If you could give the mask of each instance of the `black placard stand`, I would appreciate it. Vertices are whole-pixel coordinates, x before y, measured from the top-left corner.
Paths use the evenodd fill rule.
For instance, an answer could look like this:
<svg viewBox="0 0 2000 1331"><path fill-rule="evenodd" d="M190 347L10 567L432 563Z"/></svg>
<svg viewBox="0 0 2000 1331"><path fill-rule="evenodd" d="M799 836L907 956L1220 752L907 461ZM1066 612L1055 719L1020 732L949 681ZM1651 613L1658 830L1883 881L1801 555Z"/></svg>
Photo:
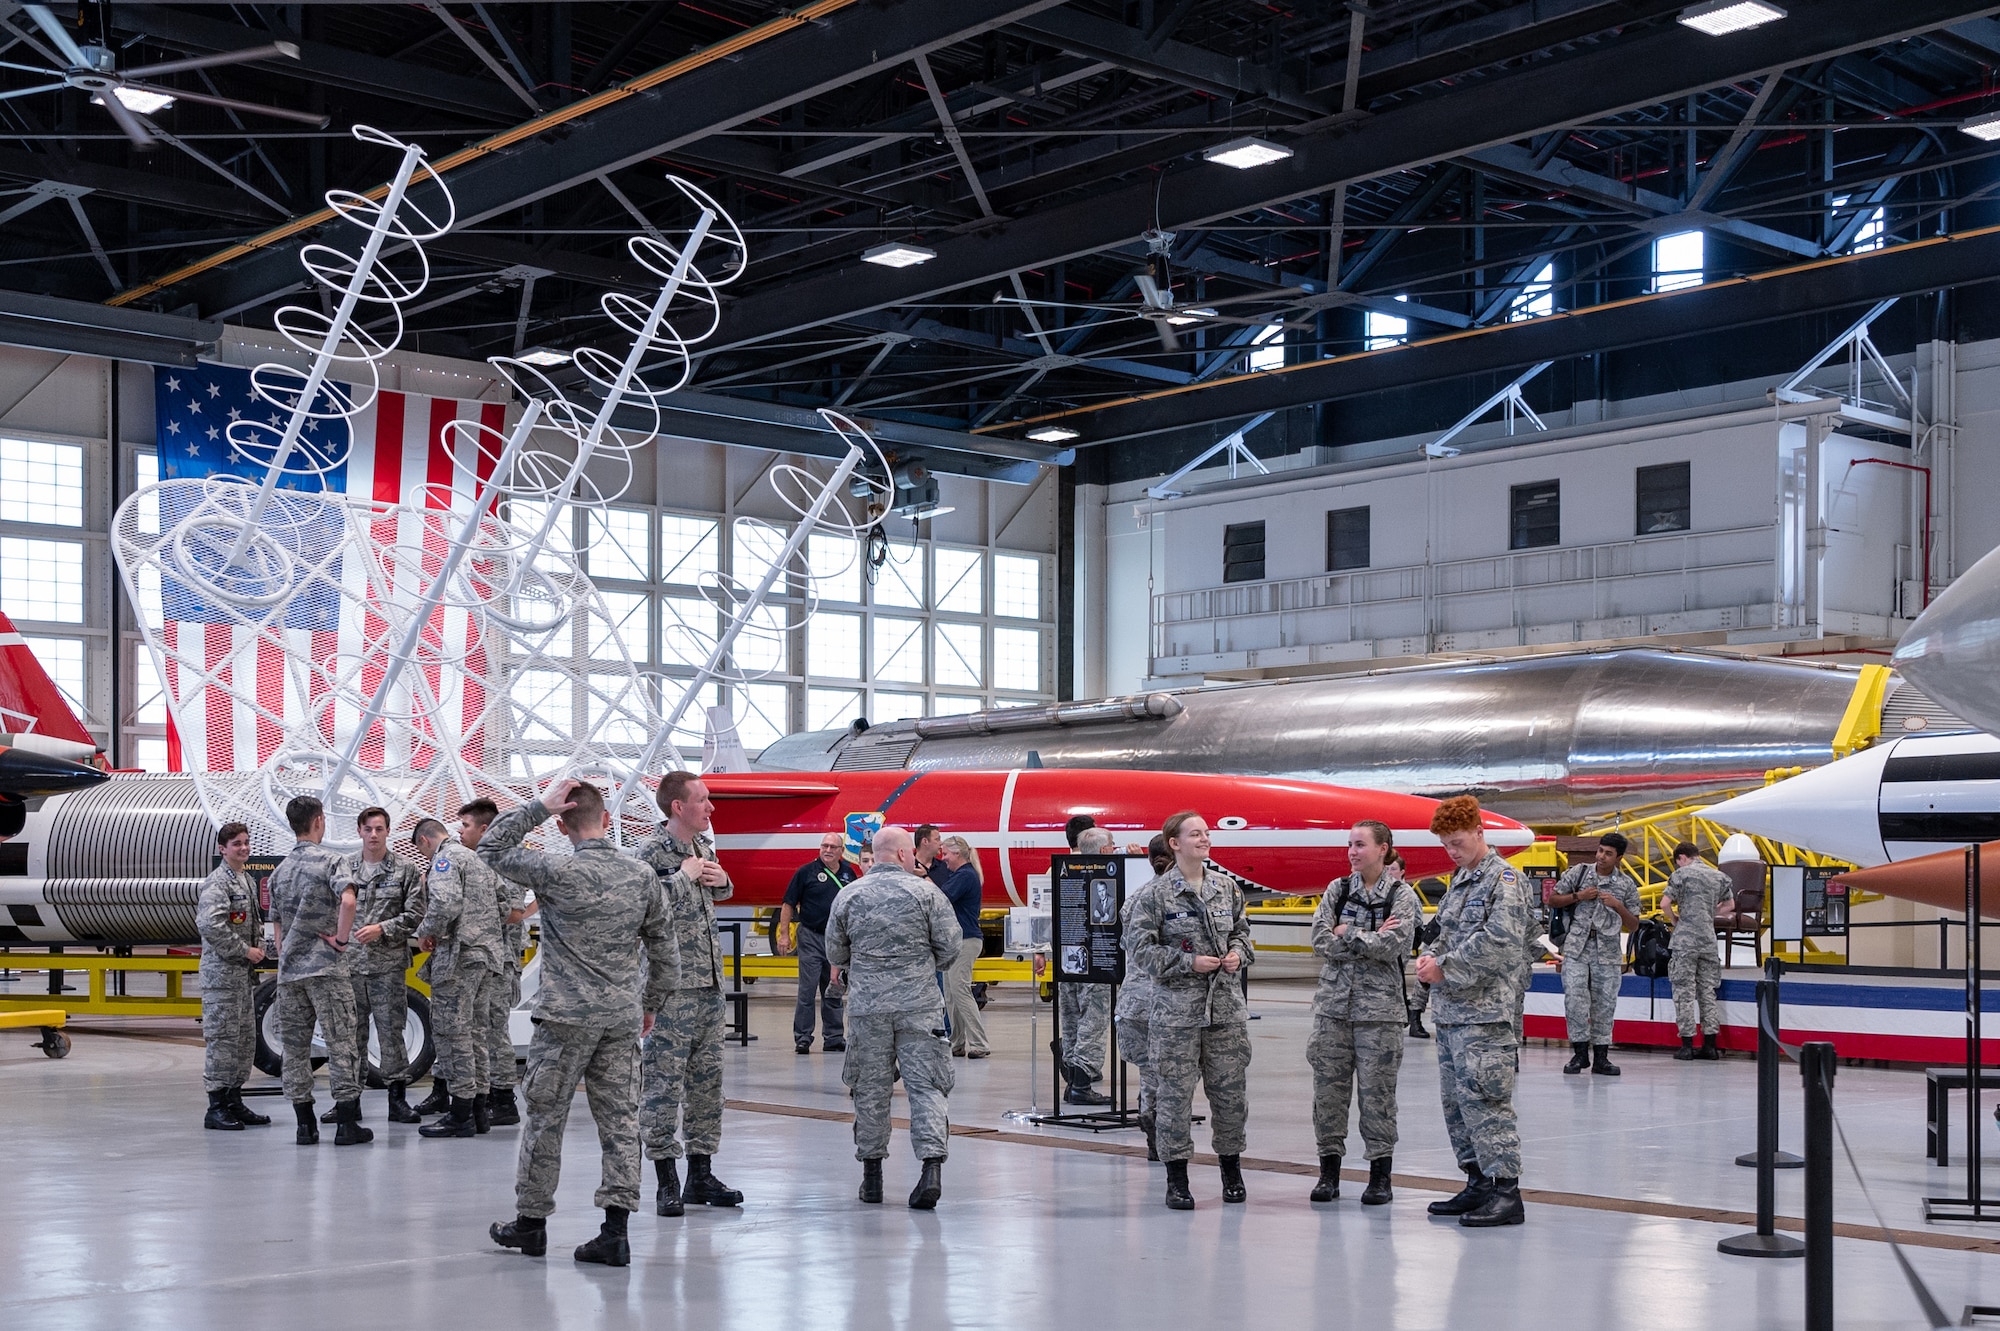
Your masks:
<svg viewBox="0 0 2000 1331"><path fill-rule="evenodd" d="M1965 849L1966 919L1965 970L1966 1052L1966 1185L1963 1197L1924 1197L1924 1215L1927 1222L2000 1222L2000 1201L1988 1201L1983 1198L1980 1140L1981 1133L1982 1031L1980 888L1981 860L1978 843Z"/></svg>
<svg viewBox="0 0 2000 1331"><path fill-rule="evenodd" d="M1126 895L1126 857L1116 855L1056 855L1051 866L1053 980L1056 997L1051 1039L1053 1111L1028 1118L1031 1123L1079 1128L1095 1132L1138 1127L1138 1110L1131 1106L1126 1064L1119 1058L1115 1015L1109 1024L1107 1050L1112 1105L1088 1109L1063 1109L1063 1033L1060 997L1065 984L1089 988L1108 987L1114 1015L1123 971L1123 950L1105 949L1106 931L1114 945ZM1107 880L1115 885L1109 923L1093 919L1091 896ZM1070 970L1062 964L1066 948L1085 948L1090 979L1064 978ZM1064 892L1065 883L1084 896L1066 916ZM1091 948L1093 934L1099 946Z"/></svg>

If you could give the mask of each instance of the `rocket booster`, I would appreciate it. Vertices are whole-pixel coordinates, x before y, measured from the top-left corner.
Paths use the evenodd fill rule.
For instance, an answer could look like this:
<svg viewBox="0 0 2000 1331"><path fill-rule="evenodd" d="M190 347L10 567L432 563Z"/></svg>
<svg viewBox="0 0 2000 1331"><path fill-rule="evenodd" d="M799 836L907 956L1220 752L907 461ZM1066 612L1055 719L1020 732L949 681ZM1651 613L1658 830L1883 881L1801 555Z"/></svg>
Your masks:
<svg viewBox="0 0 2000 1331"><path fill-rule="evenodd" d="M1966 903L1966 856L1962 848L1930 854L1886 865L1854 870L1833 880L1856 888L1961 913ZM2000 840L1982 844L1979 849L1980 885L1979 914L1985 918L2000 918Z"/></svg>

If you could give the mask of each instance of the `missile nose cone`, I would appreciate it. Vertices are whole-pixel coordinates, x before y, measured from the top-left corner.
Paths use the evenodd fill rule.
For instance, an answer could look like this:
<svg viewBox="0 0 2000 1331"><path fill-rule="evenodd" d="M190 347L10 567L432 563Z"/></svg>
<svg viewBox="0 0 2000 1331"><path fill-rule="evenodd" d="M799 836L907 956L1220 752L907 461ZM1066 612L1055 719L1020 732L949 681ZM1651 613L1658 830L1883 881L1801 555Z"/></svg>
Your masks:
<svg viewBox="0 0 2000 1331"><path fill-rule="evenodd" d="M108 774L83 764L17 747L0 747L0 793L21 798L41 797L84 789L109 779Z"/></svg>
<svg viewBox="0 0 2000 1331"><path fill-rule="evenodd" d="M1866 866L1885 863L1889 859L1880 834L1879 803L1883 770L1893 746L1885 744L1703 809L1701 816L1722 825Z"/></svg>
<svg viewBox="0 0 2000 1331"><path fill-rule="evenodd" d="M1927 696L1949 708L1962 719L1989 732L2000 733L2000 551L1990 552L1930 603L1904 636L1892 658L1892 666Z"/></svg>
<svg viewBox="0 0 2000 1331"><path fill-rule="evenodd" d="M1891 864L1852 871L1833 880L1851 887L1926 904L1945 910L1962 910L1966 899L1966 852L1960 848ZM1981 901L1979 914L1989 919L2000 915L2000 842L1989 842L1979 847Z"/></svg>

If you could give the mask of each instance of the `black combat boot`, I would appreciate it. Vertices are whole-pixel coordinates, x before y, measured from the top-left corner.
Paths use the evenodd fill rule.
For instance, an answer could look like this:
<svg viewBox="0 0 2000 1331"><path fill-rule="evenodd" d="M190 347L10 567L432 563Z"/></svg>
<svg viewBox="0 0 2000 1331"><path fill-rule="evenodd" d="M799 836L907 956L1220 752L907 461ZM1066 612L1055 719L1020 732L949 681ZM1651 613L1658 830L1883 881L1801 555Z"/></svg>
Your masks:
<svg viewBox="0 0 2000 1331"><path fill-rule="evenodd" d="M942 1157L923 1160L920 1180L909 1196L908 1205L910 1209L923 1210L934 1210L941 1196L941 1171L944 1161Z"/></svg>
<svg viewBox="0 0 2000 1331"><path fill-rule="evenodd" d="M1339 1196L1340 1170L1341 1157L1336 1155L1321 1155L1319 1177L1309 1196L1309 1200L1314 1203L1325 1203L1337 1200Z"/></svg>
<svg viewBox="0 0 2000 1331"><path fill-rule="evenodd" d="M1717 1044L1718 1032L1705 1032L1702 1038L1703 1042L1693 1055L1695 1059L1703 1061L1719 1061L1719 1049Z"/></svg>
<svg viewBox="0 0 2000 1331"><path fill-rule="evenodd" d="M387 1095L387 1117L389 1121L397 1123L416 1123L421 1121L421 1116L408 1104L406 1096L406 1083L401 1081L388 1082Z"/></svg>
<svg viewBox="0 0 2000 1331"><path fill-rule="evenodd" d="M446 1079L434 1076L430 1094L422 1101L413 1107L419 1116L446 1112L450 1107L450 1095Z"/></svg>
<svg viewBox="0 0 2000 1331"><path fill-rule="evenodd" d="M419 1135L426 1138L468 1138L475 1135L472 1101L463 1097L452 1097L449 1112L438 1120L419 1128Z"/></svg>
<svg viewBox="0 0 2000 1331"><path fill-rule="evenodd" d="M547 1253L546 1220L541 1217L518 1216L513 1222L496 1222L489 1229L489 1236L500 1246L518 1249L526 1256L541 1257Z"/></svg>
<svg viewBox="0 0 2000 1331"><path fill-rule="evenodd" d="M1518 1187L1518 1180L1514 1178L1493 1178L1490 1190L1479 1206L1459 1217L1459 1223L1466 1227L1496 1227L1522 1224L1525 1220L1524 1208Z"/></svg>
<svg viewBox="0 0 2000 1331"><path fill-rule="evenodd" d="M743 1201L743 1193L729 1188L712 1174L710 1156L689 1154L687 1158L689 1168L687 1184L683 1192L684 1201L716 1207L736 1207Z"/></svg>
<svg viewBox="0 0 2000 1331"><path fill-rule="evenodd" d="M630 1249L627 1231L628 1211L613 1207L604 1210L605 1217L598 1235L575 1249L574 1258L577 1262L622 1267L630 1265Z"/></svg>
<svg viewBox="0 0 2000 1331"><path fill-rule="evenodd" d="M372 1130L361 1126L359 1100L339 1101L335 1107L339 1114L334 1144L340 1146L369 1143L373 1138Z"/></svg>
<svg viewBox="0 0 2000 1331"><path fill-rule="evenodd" d="M663 1217L681 1217L684 1213L684 1198L675 1157L665 1157L655 1161L658 1186L656 1193L656 1215Z"/></svg>
<svg viewBox="0 0 2000 1331"><path fill-rule="evenodd" d="M323 1124L335 1124L339 1122L339 1105L338 1102L320 1115L318 1121Z"/></svg>
<svg viewBox="0 0 2000 1331"><path fill-rule="evenodd" d="M1062 1074L1067 1084L1063 1097L1064 1102L1072 1105L1096 1107L1112 1104L1110 1097L1093 1088L1095 1077L1086 1070L1077 1069L1065 1064L1062 1068Z"/></svg>
<svg viewBox="0 0 2000 1331"><path fill-rule="evenodd" d="M1572 1042L1573 1058L1562 1067L1564 1075L1575 1075L1588 1070L1591 1064L1590 1046L1587 1040L1583 1042Z"/></svg>
<svg viewBox="0 0 2000 1331"><path fill-rule="evenodd" d="M1694 1037L1680 1037L1681 1048L1674 1055L1675 1061L1692 1061L1696 1056L1694 1049Z"/></svg>
<svg viewBox="0 0 2000 1331"><path fill-rule="evenodd" d="M486 1135L491 1130L490 1103L488 1093L482 1093L472 1098L472 1118L476 1135Z"/></svg>
<svg viewBox="0 0 2000 1331"><path fill-rule="evenodd" d="M1609 1045L1596 1045L1594 1049L1594 1059L1591 1068L1594 1075L1611 1076L1622 1076L1622 1070L1609 1061Z"/></svg>
<svg viewBox="0 0 2000 1331"><path fill-rule="evenodd" d="M1470 1212L1478 1207L1485 1199L1492 1186L1492 1182L1480 1172L1476 1165L1463 1166L1468 1178L1467 1186L1451 1198L1430 1203L1427 1209L1430 1214L1445 1216L1459 1216Z"/></svg>
<svg viewBox="0 0 2000 1331"><path fill-rule="evenodd" d="M1188 1181L1188 1162L1184 1160L1166 1162L1167 1181L1165 1195L1165 1204L1169 1209L1182 1210L1191 1210L1195 1208L1195 1203L1190 1191Z"/></svg>
<svg viewBox="0 0 2000 1331"><path fill-rule="evenodd" d="M297 1119L296 1143L302 1145L316 1145L321 1139L314 1111L313 1101L302 1102L293 1105Z"/></svg>
<svg viewBox="0 0 2000 1331"><path fill-rule="evenodd" d="M863 1160L863 1177L858 1196L862 1203L878 1204L883 1201L883 1180L882 1161L878 1159Z"/></svg>
<svg viewBox="0 0 2000 1331"><path fill-rule="evenodd" d="M1392 1184L1392 1157L1383 1157L1369 1162L1370 1168L1369 1182L1360 1200L1364 1206L1385 1205L1393 1199Z"/></svg>
<svg viewBox="0 0 2000 1331"><path fill-rule="evenodd" d="M492 1126L511 1126L520 1124L521 1119L513 1088L496 1088L489 1093L489 1117Z"/></svg>
<svg viewBox="0 0 2000 1331"><path fill-rule="evenodd" d="M1422 1022L1422 1011L1417 1009L1408 1009L1408 1035L1413 1038L1422 1039L1432 1039L1430 1032L1425 1029Z"/></svg>
<svg viewBox="0 0 2000 1331"><path fill-rule="evenodd" d="M1241 1170L1239 1155L1219 1155L1218 1160L1222 1183L1222 1198L1225 1203L1244 1203L1248 1196Z"/></svg>
<svg viewBox="0 0 2000 1331"><path fill-rule="evenodd" d="M211 1130L242 1131L245 1126L236 1120L230 1110L227 1089L208 1091L208 1106L202 1128Z"/></svg>
<svg viewBox="0 0 2000 1331"><path fill-rule="evenodd" d="M1148 1109L1138 1115L1138 1122L1146 1138L1148 1162L1155 1162L1159 1160L1157 1141L1157 1122L1156 1115Z"/></svg>
<svg viewBox="0 0 2000 1331"><path fill-rule="evenodd" d="M243 1102L241 1088L234 1088L229 1091L227 1104L228 1110L235 1120L246 1127L269 1126L272 1121L270 1117L253 1111Z"/></svg>

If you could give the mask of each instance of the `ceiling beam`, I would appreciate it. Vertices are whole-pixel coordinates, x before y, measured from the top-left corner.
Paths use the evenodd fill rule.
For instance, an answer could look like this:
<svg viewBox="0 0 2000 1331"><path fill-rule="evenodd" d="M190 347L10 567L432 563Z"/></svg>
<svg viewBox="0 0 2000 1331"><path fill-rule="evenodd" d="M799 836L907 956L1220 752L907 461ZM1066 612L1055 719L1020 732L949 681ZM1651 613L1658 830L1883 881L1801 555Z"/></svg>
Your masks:
<svg viewBox="0 0 2000 1331"><path fill-rule="evenodd" d="M2000 279L2000 227L1659 294L1418 341L1382 351L1355 353L1049 416L1081 432L1083 445L1156 434L1198 425L1241 420L1264 412L1425 385L1482 373L1513 371L1535 363L1651 345L1902 297Z"/></svg>
<svg viewBox="0 0 2000 1331"><path fill-rule="evenodd" d="M1280 70L1170 40L1155 40L1138 29L1072 9L1053 9L1013 24L1013 30L1074 53L1111 62L1134 72L1189 85L1222 96L1255 95L1315 116L1326 116L1340 109L1333 99L1308 92L1298 80Z"/></svg>
<svg viewBox="0 0 2000 1331"><path fill-rule="evenodd" d="M199 355L214 348L223 331L222 323L111 307L100 304L13 291L0 291L0 344L58 352L181 367L194 367Z"/></svg>
<svg viewBox="0 0 2000 1331"><path fill-rule="evenodd" d="M49 181L84 188L103 197L262 226L270 225L271 214L248 196L233 190L175 179L158 169L135 170L79 160L63 152L32 153L0 147L0 176L35 181Z"/></svg>
<svg viewBox="0 0 2000 1331"><path fill-rule="evenodd" d="M1105 191L1092 198L939 242L935 260L899 271L881 271L853 262L775 290L747 296L726 308L716 345L736 345L778 336L868 310L915 303L1013 272L1099 252L1136 239L1151 227L1178 230L1208 225L1357 182L1526 138L1588 119L1653 105L1732 82L1906 38L1969 16L1957 0L1822 0L1809 23L1778 23L1717 41L1673 23L1434 98L1423 99L1294 140L1292 159L1244 172L1200 162ZM1979 13L2000 12L2000 5L1988 4Z"/></svg>

